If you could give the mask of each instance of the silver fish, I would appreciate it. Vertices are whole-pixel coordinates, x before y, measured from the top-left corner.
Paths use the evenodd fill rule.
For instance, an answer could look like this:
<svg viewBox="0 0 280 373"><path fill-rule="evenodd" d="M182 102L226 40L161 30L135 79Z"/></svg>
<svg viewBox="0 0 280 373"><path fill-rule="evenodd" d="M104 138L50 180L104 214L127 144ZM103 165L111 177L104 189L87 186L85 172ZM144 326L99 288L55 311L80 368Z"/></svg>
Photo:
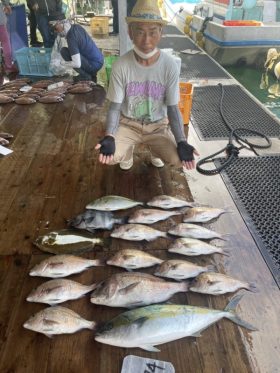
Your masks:
<svg viewBox="0 0 280 373"><path fill-rule="evenodd" d="M214 273L210 272L208 273L203 273L201 274L193 280L190 289L191 291L206 294L218 295L223 294L230 292L234 292L240 289L245 289L256 293L256 286L252 283L241 281L226 275L219 273Z"/></svg>
<svg viewBox="0 0 280 373"><path fill-rule="evenodd" d="M93 233L98 229L104 229L111 230L115 224L124 224L128 218L122 217L119 218L114 216L111 212L107 211L103 211L93 210L90 209L68 221L68 225L75 228L80 229L86 230Z"/></svg>
<svg viewBox="0 0 280 373"><path fill-rule="evenodd" d="M84 319L79 315L73 311L67 308L59 306L45 308L29 318L24 324L24 328L29 329L36 332L42 333L49 337L53 335L64 334L71 334L76 332L82 329L88 329L93 330L97 324L93 321L89 321Z"/></svg>
<svg viewBox="0 0 280 373"><path fill-rule="evenodd" d="M91 294L90 301L95 304L104 305L115 307L124 307L129 308L156 303L163 302L167 300L176 293L181 292L186 292L188 289L188 284L185 282L169 282L151 275L145 273L133 272L126 272L112 275L111 277L100 284Z"/></svg>
<svg viewBox="0 0 280 373"><path fill-rule="evenodd" d="M101 238L94 237L94 236L86 232L79 232L72 229L64 229L62 230L50 232L43 236L39 236L33 243L40 249L43 251L48 252L55 254L70 254L81 253L89 251L93 249L95 245L99 245L103 246L104 242Z"/></svg>
<svg viewBox="0 0 280 373"><path fill-rule="evenodd" d="M177 236L189 238L206 239L213 239L215 238L224 239L221 234L203 227L194 224L184 223L180 223L175 227L169 230L168 233Z"/></svg>
<svg viewBox="0 0 280 373"><path fill-rule="evenodd" d="M159 237L167 237L166 233L147 226L146 225L136 224L126 224L114 229L115 230L111 233L111 237L134 241L139 241L144 240L151 241Z"/></svg>
<svg viewBox="0 0 280 373"><path fill-rule="evenodd" d="M152 266L162 263L163 260L155 257L148 253L144 251L133 249L123 249L114 254L107 262L108 265L112 265L124 268L128 270L151 267Z"/></svg>
<svg viewBox="0 0 280 373"><path fill-rule="evenodd" d="M197 239L191 238L178 238L172 243L168 249L169 252L172 252L184 255L191 256L206 255L210 254L217 253L224 255L228 255L227 251L221 247L216 246Z"/></svg>
<svg viewBox="0 0 280 373"><path fill-rule="evenodd" d="M48 277L55 278L59 278L63 277L68 276L75 273L79 273L90 267L103 265L103 262L100 260L94 260L86 259L81 257L70 255L55 255L48 258L33 267L29 274L32 276Z"/></svg>
<svg viewBox="0 0 280 373"><path fill-rule="evenodd" d="M226 213L227 211L223 209L207 207L195 207L193 208L188 210L186 214L185 214L183 218L183 222L192 223L203 223L208 222L219 217L222 214Z"/></svg>
<svg viewBox="0 0 280 373"><path fill-rule="evenodd" d="M180 215L182 213L179 211L167 211L156 209L138 209L129 217L128 222L131 223L150 224L167 219L172 216L176 215Z"/></svg>
<svg viewBox="0 0 280 373"><path fill-rule="evenodd" d="M195 203L191 202L190 202L167 195L158 195L160 196L156 196L150 200L147 204L148 206L157 207L164 209L178 208L183 207L193 207Z"/></svg>
<svg viewBox="0 0 280 373"><path fill-rule="evenodd" d="M157 270L154 275L162 277L166 277L171 278L177 280L181 280L189 278L194 277L201 273L213 270L213 265L207 266L199 266L187 261L179 260L167 260L160 264Z"/></svg>
<svg viewBox="0 0 280 373"><path fill-rule="evenodd" d="M237 316L235 312L237 305L242 296L237 296L232 298L227 306L224 310L216 310L207 308L181 305L155 305L143 307L124 312L108 322L102 325L97 331L95 339L96 341L110 345L128 348L133 348L137 347L152 352L157 352L160 350L153 346L169 342L189 336L196 337L200 336L202 331L223 318L227 318L238 325L253 331L257 329Z"/></svg>
<svg viewBox="0 0 280 373"><path fill-rule="evenodd" d="M87 209L91 209L103 211L113 211L131 208L136 206L139 205L143 205L143 203L132 200L125 197L112 195L108 195L100 198L90 203L86 206Z"/></svg>
<svg viewBox="0 0 280 373"><path fill-rule="evenodd" d="M56 280L51 280L44 283L39 286L30 293L26 299L27 301L32 302L45 303L51 305L59 304L66 301L80 298L95 288L97 284L88 285L90 286L80 284L78 282L66 279L54 279Z"/></svg>

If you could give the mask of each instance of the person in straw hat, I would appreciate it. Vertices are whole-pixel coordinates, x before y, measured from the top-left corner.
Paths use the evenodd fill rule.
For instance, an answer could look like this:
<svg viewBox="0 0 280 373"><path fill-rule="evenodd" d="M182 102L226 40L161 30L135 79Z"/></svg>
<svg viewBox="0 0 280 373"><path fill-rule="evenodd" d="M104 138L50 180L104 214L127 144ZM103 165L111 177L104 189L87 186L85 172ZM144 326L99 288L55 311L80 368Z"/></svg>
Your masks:
<svg viewBox="0 0 280 373"><path fill-rule="evenodd" d="M164 167L164 162L172 165L191 169L195 167L194 154L199 155L192 145L188 144L184 131L182 118L178 107L179 95L179 70L174 58L156 48L160 41L162 33L162 27L167 23L162 19L156 0L138 0L133 9L130 16L126 17L129 35L134 45L133 49L119 58L113 65L107 96L110 102L106 120L106 131L105 136L94 148L99 151L99 161L103 164L120 164L121 169L128 170L133 166L133 155L134 147L139 144L144 144L149 147L151 154L151 163L156 167Z"/></svg>

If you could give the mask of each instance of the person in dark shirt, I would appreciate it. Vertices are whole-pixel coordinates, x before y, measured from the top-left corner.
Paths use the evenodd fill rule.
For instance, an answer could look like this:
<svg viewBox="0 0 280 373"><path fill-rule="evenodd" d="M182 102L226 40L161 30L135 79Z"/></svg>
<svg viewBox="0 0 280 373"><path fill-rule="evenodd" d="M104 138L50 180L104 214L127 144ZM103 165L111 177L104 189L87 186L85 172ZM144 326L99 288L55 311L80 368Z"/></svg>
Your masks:
<svg viewBox="0 0 280 373"><path fill-rule="evenodd" d="M100 50L83 27L77 24L72 24L68 19L51 22L56 33L61 37L65 37L67 41L68 47L63 47L60 52L65 62L65 66L69 66L79 73L78 80L91 80L96 82L96 74L102 67L104 62L104 58Z"/></svg>
<svg viewBox="0 0 280 373"><path fill-rule="evenodd" d="M49 27L49 22L52 21L64 19L65 17L62 10L62 0L29 0L29 3L32 9L34 10L38 27L43 39L43 43L45 48L52 48L54 44L55 38L54 31Z"/></svg>

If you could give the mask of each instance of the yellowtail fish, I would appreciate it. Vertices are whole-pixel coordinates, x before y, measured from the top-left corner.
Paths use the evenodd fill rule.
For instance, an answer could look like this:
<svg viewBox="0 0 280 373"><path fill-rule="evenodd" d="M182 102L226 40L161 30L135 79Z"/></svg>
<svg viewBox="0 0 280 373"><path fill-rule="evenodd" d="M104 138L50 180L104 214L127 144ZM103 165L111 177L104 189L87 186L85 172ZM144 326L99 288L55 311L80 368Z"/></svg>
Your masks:
<svg viewBox="0 0 280 373"><path fill-rule="evenodd" d="M37 332L44 334L49 337L60 334L71 334L83 329L88 329L93 330L97 324L93 321L89 321L84 319L79 315L73 311L67 308L59 306L45 308L29 318L24 324L24 328Z"/></svg>
<svg viewBox="0 0 280 373"><path fill-rule="evenodd" d="M129 217L128 222L131 223L150 224L167 219L172 216L182 214L182 212L178 211L167 211L156 209L138 209Z"/></svg>
<svg viewBox="0 0 280 373"><path fill-rule="evenodd" d="M156 303L163 302L167 300L176 293L188 291L188 283L184 282L173 282L164 280L149 274L137 272L125 272L115 274L98 285L95 290L91 293L90 300L93 304L106 305L112 307L122 307L131 308Z"/></svg>
<svg viewBox="0 0 280 373"><path fill-rule="evenodd" d="M79 273L93 266L98 266L103 265L103 261L99 260L92 260L76 256L70 255L54 255L44 260L38 264L33 267L30 272L30 276L35 276L55 278L59 278L71 275L72 274Z"/></svg>
<svg viewBox="0 0 280 373"><path fill-rule="evenodd" d="M194 277L203 272L211 271L215 268L211 265L207 266L199 266L193 263L186 261L182 260L178 260L167 260L160 264L157 270L154 274L157 276L171 278L177 280L181 280L189 278Z"/></svg>
<svg viewBox="0 0 280 373"><path fill-rule="evenodd" d="M187 213L185 214L183 218L183 222L190 223L205 223L217 218L221 215L227 212L226 210L217 208L205 207L195 207L191 209L188 209Z"/></svg>
<svg viewBox="0 0 280 373"><path fill-rule="evenodd" d="M150 241L154 240L159 237L163 237L166 238L167 234L166 233L147 226L146 225L136 224L126 224L114 229L115 230L111 233L111 237L124 239L125 240L138 241L145 240Z"/></svg>
<svg viewBox="0 0 280 373"><path fill-rule="evenodd" d="M193 202L189 202L181 199L166 195L161 195L153 197L147 204L148 206L157 207L164 209L178 208L183 207L193 207L194 203Z"/></svg>
<svg viewBox="0 0 280 373"><path fill-rule="evenodd" d="M40 236L33 242L39 249L43 251L48 252L55 254L75 254L87 252L93 249L97 245L104 246L104 241L100 238L95 237L91 234L86 232L80 232L72 229L65 229L63 230L55 231L47 233L46 235Z"/></svg>
<svg viewBox="0 0 280 373"><path fill-rule="evenodd" d="M218 295L236 291L240 289L245 289L256 293L256 286L252 283L241 281L226 275L219 273L214 273L210 272L208 273L202 273L192 281L190 288L191 291L205 294Z"/></svg>
<svg viewBox="0 0 280 373"><path fill-rule="evenodd" d="M189 238L204 239L213 239L215 238L224 239L222 235L216 232L200 226L198 225L186 223L181 223L176 226L168 231L168 233L177 236Z"/></svg>
<svg viewBox="0 0 280 373"><path fill-rule="evenodd" d="M209 255L209 254L218 253L224 255L228 255L228 252L222 247L217 246L207 243L204 241L192 238L178 238L169 246L168 251L188 256Z"/></svg>
<svg viewBox="0 0 280 373"><path fill-rule="evenodd" d="M97 284L88 285L90 286L80 284L78 282L66 279L55 279L43 283L31 292L26 299L27 301L32 302L45 303L51 305L59 304L66 301L80 298L95 288Z"/></svg>
<svg viewBox="0 0 280 373"><path fill-rule="evenodd" d="M138 202L125 197L112 195L108 195L100 198L90 203L86 206L87 209L91 209L103 211L113 211L127 209L134 207L138 205L143 205L143 203L142 202Z"/></svg>
<svg viewBox="0 0 280 373"><path fill-rule="evenodd" d="M108 265L111 265L124 268L128 270L150 267L163 262L163 260L156 257L146 252L141 250L131 249L123 249L114 254L107 262Z"/></svg>
<svg viewBox="0 0 280 373"><path fill-rule="evenodd" d="M125 348L140 348L147 351L156 352L161 351L154 346L190 336L195 337L199 337L201 332L210 326L223 318L226 318L240 326L252 331L258 330L256 328L238 317L235 312L236 307L242 296L237 296L232 298L227 306L224 310L218 310L193 306L177 305L153 305L139 308L125 312L114 318L110 321L102 325L97 331L95 340L102 343Z"/></svg>

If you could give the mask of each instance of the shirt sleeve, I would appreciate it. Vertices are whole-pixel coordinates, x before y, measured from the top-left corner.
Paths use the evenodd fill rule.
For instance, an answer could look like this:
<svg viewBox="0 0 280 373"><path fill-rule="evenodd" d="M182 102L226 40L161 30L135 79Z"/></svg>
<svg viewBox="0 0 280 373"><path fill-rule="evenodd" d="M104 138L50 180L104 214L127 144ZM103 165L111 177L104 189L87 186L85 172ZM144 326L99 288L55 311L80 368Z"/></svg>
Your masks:
<svg viewBox="0 0 280 373"><path fill-rule="evenodd" d="M121 104L124 100L125 96L125 84L123 74L121 67L119 63L115 62L112 68L108 90L107 94L107 98L112 102Z"/></svg>
<svg viewBox="0 0 280 373"><path fill-rule="evenodd" d="M168 81L166 88L166 105L169 106L177 105L179 101L179 71L177 66L175 62L171 67L167 74L167 83Z"/></svg>

